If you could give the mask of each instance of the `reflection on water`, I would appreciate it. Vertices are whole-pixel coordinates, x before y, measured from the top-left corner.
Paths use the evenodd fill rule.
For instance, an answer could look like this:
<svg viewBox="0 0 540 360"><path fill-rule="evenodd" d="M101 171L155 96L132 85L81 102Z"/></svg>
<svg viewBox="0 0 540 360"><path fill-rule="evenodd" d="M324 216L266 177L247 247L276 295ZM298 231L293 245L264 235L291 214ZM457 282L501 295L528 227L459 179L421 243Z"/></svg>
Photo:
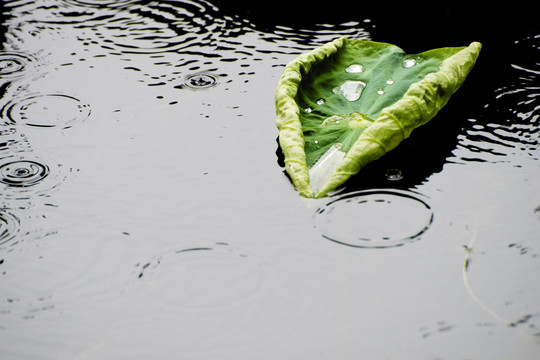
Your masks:
<svg viewBox="0 0 540 360"><path fill-rule="evenodd" d="M509 75L510 81L495 90L493 100L484 106L484 111L476 118L469 119L470 127L465 134L461 136L458 151L465 146L467 155L460 156L466 161L509 162L517 166L521 166L521 162L528 159L533 160L538 160L538 148L540 144L540 118L539 111L540 88L538 84L540 73L540 68L534 57L530 53L535 54L538 49L538 42L539 36L532 36L516 41L512 50L523 56L515 60L520 62L507 64L505 70Z"/></svg>
<svg viewBox="0 0 540 360"><path fill-rule="evenodd" d="M208 1L5 0L0 61L0 344L7 358L77 358L98 359L139 358L238 359L332 359L505 358L534 359L539 350L539 288L529 276L538 272L539 189L537 35L515 36L501 78L487 82L481 75L490 62L483 61L441 113L393 152L363 170L332 198L309 200L299 198L275 161L276 135L273 95L283 67L298 55L343 35L358 39L371 39L388 25L366 10L366 15L341 14L338 22L298 27L286 22L263 26ZM405 30L402 41L411 42ZM361 71L360 63L349 71Z"/></svg>

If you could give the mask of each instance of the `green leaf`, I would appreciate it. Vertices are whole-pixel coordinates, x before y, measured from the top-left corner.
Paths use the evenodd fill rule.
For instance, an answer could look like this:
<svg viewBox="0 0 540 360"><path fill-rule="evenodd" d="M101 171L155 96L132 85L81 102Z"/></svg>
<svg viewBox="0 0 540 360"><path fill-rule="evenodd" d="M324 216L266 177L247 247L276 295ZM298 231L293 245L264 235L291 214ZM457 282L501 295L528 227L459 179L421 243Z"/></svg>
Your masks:
<svg viewBox="0 0 540 360"><path fill-rule="evenodd" d="M411 133L413 129L429 121L448 101L450 97L461 85L472 68L480 52L481 44L476 42L466 47L452 47L436 49L410 56L397 46L385 43L349 39L342 37L297 58L287 65L279 82L275 97L280 146L285 156L286 169L300 194L307 197L322 197L344 183L364 166L394 148Z"/></svg>

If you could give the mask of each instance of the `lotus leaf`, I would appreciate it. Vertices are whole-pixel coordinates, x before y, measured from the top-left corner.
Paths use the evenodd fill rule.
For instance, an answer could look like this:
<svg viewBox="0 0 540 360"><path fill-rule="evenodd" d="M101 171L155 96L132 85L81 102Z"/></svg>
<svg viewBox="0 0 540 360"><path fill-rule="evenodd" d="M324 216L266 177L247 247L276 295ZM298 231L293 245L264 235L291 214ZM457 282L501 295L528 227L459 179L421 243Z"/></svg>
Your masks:
<svg viewBox="0 0 540 360"><path fill-rule="evenodd" d="M352 40L342 37L295 59L286 66L278 85L275 100L280 145L285 157L286 169L300 195L307 197L323 197L344 183L368 163L377 159L394 148L411 134L412 130L433 118L461 85L473 67L482 46L476 41L465 47L449 47L436 49L412 55L392 44L361 40Z"/></svg>

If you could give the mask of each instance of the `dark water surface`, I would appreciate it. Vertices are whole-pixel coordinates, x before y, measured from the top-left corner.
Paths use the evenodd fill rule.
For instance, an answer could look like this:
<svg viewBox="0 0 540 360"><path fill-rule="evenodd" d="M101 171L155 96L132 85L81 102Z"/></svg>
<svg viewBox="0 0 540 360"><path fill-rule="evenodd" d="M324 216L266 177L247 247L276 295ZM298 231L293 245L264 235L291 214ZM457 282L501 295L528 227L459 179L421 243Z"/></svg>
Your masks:
<svg viewBox="0 0 540 360"><path fill-rule="evenodd" d="M44 0L3 1L0 61L0 341L1 359L383 359L539 359L540 349L540 208L539 30L529 10L517 6L486 15L439 6L424 14L357 5L340 11L313 6L282 12L286 2L247 7L229 1ZM381 160L367 166L334 196L319 200L300 199L282 170L272 97L283 68L293 58L340 36L395 43L412 53L442 46L461 46L479 40L485 47L469 79L438 116Z"/></svg>

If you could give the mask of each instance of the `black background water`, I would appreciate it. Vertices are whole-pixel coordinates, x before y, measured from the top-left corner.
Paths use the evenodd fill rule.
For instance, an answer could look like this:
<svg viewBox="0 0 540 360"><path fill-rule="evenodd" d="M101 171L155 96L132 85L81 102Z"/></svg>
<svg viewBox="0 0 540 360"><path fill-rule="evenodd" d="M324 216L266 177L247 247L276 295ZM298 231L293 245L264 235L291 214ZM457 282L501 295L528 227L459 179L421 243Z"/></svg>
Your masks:
<svg viewBox="0 0 540 360"><path fill-rule="evenodd" d="M121 359L125 358L240 359L355 359L360 356L372 359L501 359L505 358L536 359L539 352L540 300L538 241L540 217L538 86L538 24L533 10L514 2L503 8L470 8L452 4L434 4L421 10L417 4L319 4L281 1L257 5L226 1L131 1L66 0L60 1L3 1L2 10L0 74L0 345L6 359ZM298 197L281 168L272 96L286 62L341 35L393 43L412 53L443 46L461 46L477 40L483 43L482 54L467 81L438 115L385 157L365 168L337 194L327 199L309 201Z"/></svg>

